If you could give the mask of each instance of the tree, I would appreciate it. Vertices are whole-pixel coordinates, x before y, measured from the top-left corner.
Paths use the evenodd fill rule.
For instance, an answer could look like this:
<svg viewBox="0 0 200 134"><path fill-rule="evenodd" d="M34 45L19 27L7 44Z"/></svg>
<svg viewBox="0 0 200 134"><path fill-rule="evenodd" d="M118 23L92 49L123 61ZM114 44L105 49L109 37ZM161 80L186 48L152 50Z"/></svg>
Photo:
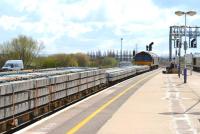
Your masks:
<svg viewBox="0 0 200 134"><path fill-rule="evenodd" d="M38 68L52 68L56 67L55 61L57 61L53 58L49 57L39 57L38 59L37 57L36 66Z"/></svg>
<svg viewBox="0 0 200 134"><path fill-rule="evenodd" d="M90 57L88 55L81 53L77 53L76 52L75 57L77 61L79 66L81 67L85 67L90 65Z"/></svg>
<svg viewBox="0 0 200 134"><path fill-rule="evenodd" d="M71 66L78 66L78 63L76 58L75 55L71 54L54 54L56 55L48 56L55 60L55 63L56 67L60 67Z"/></svg>
<svg viewBox="0 0 200 134"><path fill-rule="evenodd" d="M67 63L66 61L67 65L66 66L72 67L73 66L77 67L79 65L77 60L74 55L70 54L72 55L68 55L66 58Z"/></svg>
<svg viewBox="0 0 200 134"><path fill-rule="evenodd" d="M30 37L28 37L24 35L19 35L18 37L13 39L10 41L6 42L2 44L0 49L2 56L6 57L6 59L19 59L23 60L24 64L25 67L30 66L34 58L36 58L41 50L44 48L42 44L40 44L35 40Z"/></svg>
<svg viewBox="0 0 200 134"><path fill-rule="evenodd" d="M47 68L62 67L75 67L73 66L77 67L78 65L77 59L76 59L75 55L71 54L53 54L55 55L50 55L46 57L38 57L36 61L35 61L37 69L38 68Z"/></svg>
<svg viewBox="0 0 200 134"><path fill-rule="evenodd" d="M104 57L102 60L102 66L105 67L115 67L117 64L117 60L115 58L111 57Z"/></svg>

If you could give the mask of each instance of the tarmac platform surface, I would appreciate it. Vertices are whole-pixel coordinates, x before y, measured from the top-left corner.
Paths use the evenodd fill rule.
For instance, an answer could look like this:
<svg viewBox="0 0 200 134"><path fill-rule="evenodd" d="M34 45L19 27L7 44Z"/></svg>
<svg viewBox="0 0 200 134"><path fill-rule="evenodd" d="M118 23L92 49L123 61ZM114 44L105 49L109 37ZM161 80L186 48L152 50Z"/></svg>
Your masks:
<svg viewBox="0 0 200 134"><path fill-rule="evenodd" d="M44 119L15 133L32 134L44 134L49 133L65 134L69 133L92 134L96 133L101 134L196 134L200 133L200 121L199 123L200 115L200 73L194 72L190 75L188 75L188 81L185 85L183 82L183 75L180 79L177 74L162 74L160 70L156 70L132 78L104 90L99 93L92 96L53 115Z"/></svg>

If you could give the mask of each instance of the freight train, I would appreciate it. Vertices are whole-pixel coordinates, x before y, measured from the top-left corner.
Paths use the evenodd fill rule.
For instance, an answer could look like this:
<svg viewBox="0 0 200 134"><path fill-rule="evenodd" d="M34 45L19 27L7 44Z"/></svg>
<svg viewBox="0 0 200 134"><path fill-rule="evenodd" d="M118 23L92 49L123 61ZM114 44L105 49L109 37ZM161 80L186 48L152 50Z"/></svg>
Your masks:
<svg viewBox="0 0 200 134"><path fill-rule="evenodd" d="M107 87L116 83L123 80L145 72L150 71L152 66L143 65L141 66L137 66L119 67L107 69L87 68L61 68L44 70L40 70L32 72L28 72L4 73L0 74L0 133L9 132L9 133L36 121L42 118L86 97L106 88Z"/></svg>
<svg viewBox="0 0 200 134"><path fill-rule="evenodd" d="M151 69L155 69L158 68L159 64L159 58L157 54L156 56L156 54L149 51L142 51L138 53L135 55L135 64L138 65L146 65L150 66Z"/></svg>

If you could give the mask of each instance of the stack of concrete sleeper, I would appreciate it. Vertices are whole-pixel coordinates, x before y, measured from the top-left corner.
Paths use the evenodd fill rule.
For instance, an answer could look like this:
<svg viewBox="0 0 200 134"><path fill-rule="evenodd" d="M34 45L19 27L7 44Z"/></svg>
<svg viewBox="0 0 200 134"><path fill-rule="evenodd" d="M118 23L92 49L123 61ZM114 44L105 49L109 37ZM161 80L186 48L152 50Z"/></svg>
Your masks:
<svg viewBox="0 0 200 134"><path fill-rule="evenodd" d="M47 104L52 101L54 101L79 92L98 85L107 83L106 78L105 70L96 69L94 70L90 70L81 72L65 74L44 77L27 80L9 82L0 84L0 120L1 120L8 117L12 117L30 110L41 106Z"/></svg>
<svg viewBox="0 0 200 134"><path fill-rule="evenodd" d="M150 69L150 67L146 65L142 66L135 66L136 70L137 73L141 73L147 71L151 70Z"/></svg>
<svg viewBox="0 0 200 134"><path fill-rule="evenodd" d="M136 74L136 70L134 66L129 67L117 68L106 70L106 72L108 81L113 82L121 79L126 78L135 74Z"/></svg>

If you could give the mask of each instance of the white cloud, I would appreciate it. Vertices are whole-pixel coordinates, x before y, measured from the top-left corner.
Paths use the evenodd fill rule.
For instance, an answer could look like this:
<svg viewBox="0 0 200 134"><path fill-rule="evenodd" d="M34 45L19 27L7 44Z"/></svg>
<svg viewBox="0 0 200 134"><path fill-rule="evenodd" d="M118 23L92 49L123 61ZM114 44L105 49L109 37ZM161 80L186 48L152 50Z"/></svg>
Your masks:
<svg viewBox="0 0 200 134"><path fill-rule="evenodd" d="M81 0L68 3L60 0L21 0L20 2L16 2L9 0L9 3L13 5L23 16L18 17L6 15L0 17L0 26L7 30L12 30L14 31L19 30L28 33L32 34L33 36L40 35L39 40L43 40L49 51L58 50L56 45L56 41L60 40L64 35L67 38L72 38L80 42L88 42L91 40L93 44L95 39L88 36L82 36L87 34L89 32L98 32L98 30L102 30L102 28L107 27L111 30L110 33L114 33L113 38L109 39L96 40L96 42L94 45L94 49L103 49L108 48L113 49L120 48L115 45L120 43L116 37L122 38L121 37L127 38L124 41L125 48L132 47L133 44L139 44L140 48L143 49L147 43L153 40L158 44L155 49L158 51L162 47L167 48L166 46L168 43L168 31L170 25L178 24L182 23L183 19L174 15L174 11L180 7L172 8L163 8L159 7L152 2L152 0L87 0ZM188 23L193 24L192 22L199 20L200 16L196 15L189 20ZM70 49L70 47L63 46L63 49ZM78 47L75 51L81 50ZM33 15L33 19L29 18ZM64 40L60 41L66 42Z"/></svg>
<svg viewBox="0 0 200 134"><path fill-rule="evenodd" d="M4 16L0 16L0 26L2 27L6 30L15 30L16 29L19 24L20 26L20 23L24 21L24 18L22 17L17 17L2 15Z"/></svg>
<svg viewBox="0 0 200 134"><path fill-rule="evenodd" d="M135 2L137 1L131 0L108 0L110 1L106 1L107 17L110 20L116 22L114 23L123 24L132 21L136 21L140 22L145 21L147 20L152 21L152 19L157 17L157 15L159 15L157 11L158 11L158 8L149 0L142 0Z"/></svg>
<svg viewBox="0 0 200 134"><path fill-rule="evenodd" d="M88 32L94 30L91 28L92 27L85 24L71 23L66 25L66 30L68 34L68 36L74 38L79 37L80 34Z"/></svg>

